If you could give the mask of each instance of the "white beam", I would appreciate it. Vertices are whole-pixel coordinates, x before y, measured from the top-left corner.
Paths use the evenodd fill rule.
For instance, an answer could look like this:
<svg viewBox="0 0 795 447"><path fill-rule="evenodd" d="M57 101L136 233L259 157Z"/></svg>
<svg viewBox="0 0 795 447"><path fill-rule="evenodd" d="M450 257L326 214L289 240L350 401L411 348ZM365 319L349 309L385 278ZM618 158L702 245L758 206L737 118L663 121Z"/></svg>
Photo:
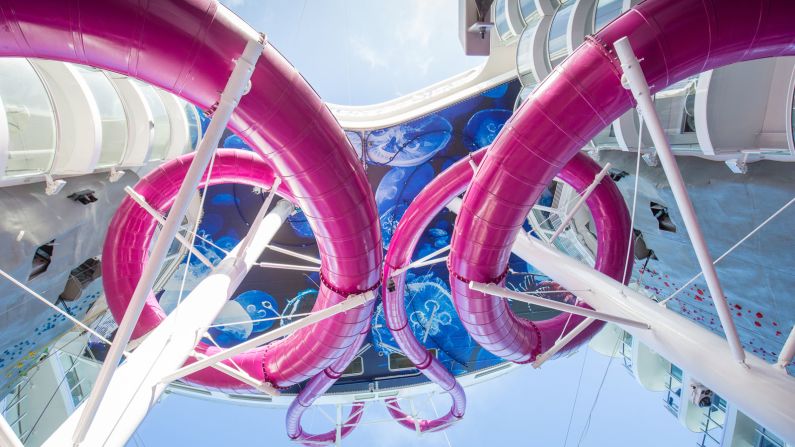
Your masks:
<svg viewBox="0 0 795 447"><path fill-rule="evenodd" d="M16 435L16 434L2 415L0 415L0 445L10 447L24 447L20 440Z"/></svg>
<svg viewBox="0 0 795 447"><path fill-rule="evenodd" d="M143 196L136 192L133 188L128 185L124 189L128 196L140 206L161 225L166 225L166 219L154 208L147 202ZM214 266L194 245L181 234L178 231L175 235L176 240L178 241L206 266L213 268Z"/></svg>
<svg viewBox="0 0 795 447"><path fill-rule="evenodd" d="M241 382L261 391L266 394L273 396L277 396L281 394L279 390L272 386L256 379L243 371L242 371L220 362L212 365L212 368L229 376L241 381ZM191 355L198 359L204 359L208 357L201 353L195 352Z"/></svg>
<svg viewBox="0 0 795 447"><path fill-rule="evenodd" d="M246 255L247 250L248 251L253 239L257 233L259 228L262 224L265 216L275 196L275 194L282 182L280 177L275 177L274 181L271 187L267 197L260 208L246 235L241 243L240 252L243 256L239 257L236 262L241 262Z"/></svg>
<svg viewBox="0 0 795 447"><path fill-rule="evenodd" d="M608 174L611 164L607 163L594 179L575 204L573 208L569 211L560 225L553 235L549 238L549 243L552 244L557 238L568 226L571 221L606 175Z"/></svg>
<svg viewBox="0 0 795 447"><path fill-rule="evenodd" d="M643 116L680 212L713 301L736 363L745 364L745 355L714 265L692 203L687 192L686 186L656 111L645 76L627 38L623 37L615 42L614 46L624 72L624 78L637 102L637 108Z"/></svg>
<svg viewBox="0 0 795 447"><path fill-rule="evenodd" d="M337 304L313 313L297 321L288 324L254 338L250 339L232 347L179 369L162 377L161 382L168 383L211 366L215 363L228 359L240 353L266 344L279 338L289 335L297 330L311 325L320 321L364 304L374 299L376 294L372 291L356 295L352 295L343 301Z"/></svg>
<svg viewBox="0 0 795 447"><path fill-rule="evenodd" d="M260 36L259 40L252 40L247 43L230 76L219 100L219 104L181 185L165 224L150 253L128 307L116 333L115 337L89 396L82 407L85 409L73 437L73 444L80 444L84 439L102 401L145 304L146 299L152 288L172 242L176 235L188 208L190 202L195 195L201 179L217 148L221 137L239 100L246 90L255 65L264 48L264 37Z"/></svg>
<svg viewBox="0 0 795 447"><path fill-rule="evenodd" d="M262 268L270 268L301 271L316 272L320 272L320 266L306 266L302 265L288 264L269 262L260 262L255 265Z"/></svg>
<svg viewBox="0 0 795 447"><path fill-rule="evenodd" d="M284 254L319 265L321 265L321 260L314 257L276 246L270 245L268 249Z"/></svg>
<svg viewBox="0 0 795 447"><path fill-rule="evenodd" d="M147 338L128 358L114 375L99 406L97 414L83 442L85 446L124 445L162 393L165 387L159 379L181 367L192 353L197 343L239 285L293 209L293 205L287 201L280 201L265 218L245 255L240 251L242 243L232 250L207 277L203 279L172 313L156 328L148 334ZM82 404L56 431L44 445L48 447L62 447L70 444L69 439L86 407ZM244 257L243 262L236 262L238 257Z"/></svg>
<svg viewBox="0 0 795 447"><path fill-rule="evenodd" d="M553 249L541 242L520 233L513 246L513 252L569 290L580 290L577 297L599 311L632 315L644 321L655 322L651 330L641 330L628 326L621 326L625 331L720 395L754 420L781 436L789 443L795 443L795 414L792 410L792 404L795 400L795 378L781 372L758 357L750 354L747 358L748 368L732 368L728 366L734 363L734 356L725 339L703 327L676 313L660 306L655 302L615 280Z"/></svg>
<svg viewBox="0 0 795 447"><path fill-rule="evenodd" d="M793 358L795 355L795 325L791 331L781 351L777 362L777 366L781 368L786 374L786 368L788 364L792 362Z"/></svg>
<svg viewBox="0 0 795 447"><path fill-rule="evenodd" d="M483 293L519 301L547 308L582 316L615 323L642 329L650 329L649 324L644 322L596 311L586 308L567 304L515 291L493 284L479 283L473 281L469 283L469 288Z"/></svg>
<svg viewBox="0 0 795 447"><path fill-rule="evenodd" d="M563 337L557 340L551 348L538 356L532 364L533 368L539 368L544 363L557 353L572 340L592 324L596 319L588 317L577 326L570 331Z"/></svg>

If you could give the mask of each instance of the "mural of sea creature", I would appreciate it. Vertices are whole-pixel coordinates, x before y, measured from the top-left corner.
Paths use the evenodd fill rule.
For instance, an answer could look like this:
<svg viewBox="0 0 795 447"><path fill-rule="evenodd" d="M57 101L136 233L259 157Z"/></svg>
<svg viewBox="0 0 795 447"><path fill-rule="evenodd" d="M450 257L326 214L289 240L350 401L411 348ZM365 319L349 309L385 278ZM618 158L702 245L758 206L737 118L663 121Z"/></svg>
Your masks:
<svg viewBox="0 0 795 447"><path fill-rule="evenodd" d="M438 115L430 115L404 124L372 131L367 135L366 142L368 162L372 164L405 167L416 166L426 162L436 154L446 148L451 140L453 128L448 120Z"/></svg>

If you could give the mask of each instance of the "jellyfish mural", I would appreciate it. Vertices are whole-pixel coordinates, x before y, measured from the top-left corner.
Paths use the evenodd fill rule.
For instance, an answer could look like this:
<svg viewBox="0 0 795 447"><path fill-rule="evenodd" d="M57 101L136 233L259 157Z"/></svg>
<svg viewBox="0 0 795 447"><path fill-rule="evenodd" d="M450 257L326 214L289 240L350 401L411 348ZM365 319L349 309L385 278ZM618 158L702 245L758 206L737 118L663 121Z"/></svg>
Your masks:
<svg viewBox="0 0 795 447"><path fill-rule="evenodd" d="M346 136L351 144L358 159L363 159L362 138L361 133L354 131L345 131Z"/></svg>
<svg viewBox="0 0 795 447"><path fill-rule="evenodd" d="M295 235L301 238L312 240L314 240L314 234L304 213L299 209L292 215L287 218L287 220Z"/></svg>
<svg viewBox="0 0 795 447"><path fill-rule="evenodd" d="M399 220L412 200L435 175L434 169L428 163L416 167L406 168L396 167L391 169L381 180L376 191L375 196L381 223L383 244L386 249Z"/></svg>
<svg viewBox="0 0 795 447"><path fill-rule="evenodd" d="M491 144L506 122L512 114L511 110L503 109L488 109L479 111L472 116L467 123L464 129L464 141L467 147L471 152Z"/></svg>
<svg viewBox="0 0 795 447"><path fill-rule="evenodd" d="M276 299L267 293L259 290L249 290L226 303L208 332L217 344L223 347L229 347L246 340L253 334L262 333L273 326L280 315L278 309L278 303Z"/></svg>
<svg viewBox="0 0 795 447"><path fill-rule="evenodd" d="M406 123L384 129L374 130L367 135L366 142L368 163L378 165L386 165L400 167L410 167L422 164L447 147L451 140L453 128L448 120L436 114L431 115Z"/></svg>
<svg viewBox="0 0 795 447"><path fill-rule="evenodd" d="M238 135L232 134L225 139L223 143L223 148L234 148L238 149L251 150L251 149Z"/></svg>

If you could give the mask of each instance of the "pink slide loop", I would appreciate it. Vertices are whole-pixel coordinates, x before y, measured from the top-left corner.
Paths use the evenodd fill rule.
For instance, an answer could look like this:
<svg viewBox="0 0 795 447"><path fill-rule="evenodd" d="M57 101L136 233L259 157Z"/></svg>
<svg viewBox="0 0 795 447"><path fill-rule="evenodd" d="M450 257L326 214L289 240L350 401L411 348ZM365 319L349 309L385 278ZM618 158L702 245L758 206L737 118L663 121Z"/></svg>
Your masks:
<svg viewBox="0 0 795 447"><path fill-rule="evenodd" d="M687 0L646 0L614 21L578 48L545 79L505 125L495 140L464 198L461 212L456 222L450 251L451 284L457 309L471 334L492 352L514 361L531 360L536 336L507 312L503 300L471 290L456 276L487 283L504 271L513 243L529 210L555 175L600 131L635 105L632 96L621 84L621 69L611 45L621 37L628 37L654 93L677 81L706 70L740 61L795 53L792 24L795 20L795 2L788 0L699 1ZM620 229L604 224L603 218L624 211L614 208L624 203L617 197L596 210L595 221L611 232ZM610 251L626 241L628 233L606 238ZM620 278L620 264L611 276ZM601 246L598 255L604 257Z"/></svg>
<svg viewBox="0 0 795 447"><path fill-rule="evenodd" d="M409 327L404 301L405 273L392 277L392 271L409 264L415 249L425 229L446 204L466 190L474 174L467 158L459 161L443 172L423 189L410 205L399 222L386 255L384 271L382 296L386 323L404 354L431 380L450 393L454 403L450 411L439 419L416 421L422 430L433 430L448 425L463 416L466 403L464 391L452 375L418 341ZM619 191L608 177L596 189L587 203L596 220L599 245L597 260L597 268L612 275L620 275L626 254L626 244L618 244L613 248L608 240L621 240L617 234L628 234L629 222L626 209ZM566 314L561 314L546 321L531 322L512 316L522 329L530 330L534 338L533 356L550 347L566 327L566 332L574 328L583 318ZM582 153L570 161L560 174L560 178L580 192L587 188L599 171L599 166ZM410 429L416 429L415 421L403 412L396 401L387 406L391 413L401 424ZM603 326L597 322L577 337L560 352L565 353L587 340ZM462 318L463 323L474 339L489 349L488 338L478 334L476 325ZM472 154L472 159L477 163L481 162L487 149L482 149Z"/></svg>
<svg viewBox="0 0 795 447"><path fill-rule="evenodd" d="M0 8L0 56L33 57L85 64L132 76L171 92L207 110L213 110L238 58L248 41L259 37L257 33L215 0L160 0L156 1L120 0L98 2L75 0L5 0ZM306 216L317 239L324 280L342 293L336 293L322 285L315 306L316 310L342 302L348 294L374 288L379 282L382 253L380 231L374 197L358 158L333 115L304 79L273 46L267 44L253 71L250 91L241 99L228 126L261 155L283 181ZM259 358L258 377L283 388L313 377L345 353L370 318L371 307L362 306L300 330L281 342L270 345ZM119 257L129 256L126 262L137 263L145 256L145 246Z"/></svg>
<svg viewBox="0 0 795 447"><path fill-rule="evenodd" d="M336 429L318 434L306 433L301 425L301 419L305 411L341 377L345 369L356 356L369 332L369 326L361 333L353 345L345 354L319 374L311 379L291 403L287 411L286 422L287 433L290 438L307 446L328 445L335 443L337 439ZM356 428L363 415L365 402L355 402L352 407L340 431L340 437L344 438ZM369 305L373 307L373 301Z"/></svg>

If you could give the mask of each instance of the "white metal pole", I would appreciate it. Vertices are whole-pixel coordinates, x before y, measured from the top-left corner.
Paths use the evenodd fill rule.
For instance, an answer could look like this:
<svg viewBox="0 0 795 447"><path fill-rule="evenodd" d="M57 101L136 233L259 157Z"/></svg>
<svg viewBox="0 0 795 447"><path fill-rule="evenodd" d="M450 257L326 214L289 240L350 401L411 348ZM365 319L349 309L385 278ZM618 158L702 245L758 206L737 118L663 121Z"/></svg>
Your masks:
<svg viewBox="0 0 795 447"><path fill-rule="evenodd" d="M260 262L255 265L264 268L270 268L301 271L316 272L320 272L320 266L315 265L313 266L306 266L302 265L288 264L269 262Z"/></svg>
<svg viewBox="0 0 795 447"><path fill-rule="evenodd" d="M788 364L792 362L793 358L795 355L795 325L791 331L779 355L777 366L786 372L786 368Z"/></svg>
<svg viewBox="0 0 795 447"><path fill-rule="evenodd" d="M572 340L592 324L596 319L588 317L570 331L563 337L556 341L554 345L548 350L538 356L532 364L533 368L538 368L558 352Z"/></svg>
<svg viewBox="0 0 795 447"><path fill-rule="evenodd" d="M317 258L300 253L295 252L291 250L276 246L270 245L268 249L284 254L291 256L319 265L321 265L321 261Z"/></svg>
<svg viewBox="0 0 795 447"><path fill-rule="evenodd" d="M212 368L229 376L235 378L248 385L263 392L264 393L273 396L281 395L281 392L271 385L267 384L256 379L243 371L237 369L220 362L212 365ZM207 358L207 355L195 352L191 355L199 359Z"/></svg>
<svg viewBox="0 0 795 447"><path fill-rule="evenodd" d="M203 279L172 313L152 331L114 375L101 401L94 421L87 432L83 442L88 446L111 445L124 445L162 393L165 387L160 380L163 376L180 368L191 354L202 336L242 281L293 209L291 202L284 200L277 203L265 218L246 253L241 252L242 243L230 252L207 277ZM56 431L44 445L48 447L65 447L86 408L82 404ZM238 257L244 257L244 262L236 262Z"/></svg>
<svg viewBox="0 0 795 447"><path fill-rule="evenodd" d="M638 340L723 397L761 425L780 435L789 443L795 443L795 414L792 410L792 404L795 400L795 378L781 372L753 354L747 357L748 368L730 368L734 361L733 352L724 338L651 300L617 281L553 249L541 242L520 233L513 246L513 252L569 290L580 290L577 297L599 311L632 315L642 320L654 323L651 330L641 330L628 326L621 327Z"/></svg>
<svg viewBox="0 0 795 447"><path fill-rule="evenodd" d="M165 225L166 219L159 212L146 202L145 198L138 193L130 186L126 186L124 190L130 197L161 225ZM206 266L212 268L215 266L189 241L181 234L177 231L175 238Z"/></svg>
<svg viewBox="0 0 795 447"><path fill-rule="evenodd" d="M410 269L417 268L425 266L432 265L444 262L449 258L445 255L444 257L432 259L426 259L414 261L414 262L396 270L391 273L389 277L395 277L405 272Z"/></svg>
<svg viewBox="0 0 795 447"><path fill-rule="evenodd" d="M238 258L238 262L245 258L245 254L251 244L252 239L257 233L259 228L262 223L267 212L275 196L276 191L281 184L281 179L276 176L266 199L263 203L253 221L248 232L241 243L241 252L242 256Z"/></svg>
<svg viewBox="0 0 795 447"><path fill-rule="evenodd" d="M583 193L574 206L567 214L558 228L549 239L550 244L554 242L557 238L567 227L571 221L606 175L608 174L611 164L607 163L603 168L596 176L593 181Z"/></svg>
<svg viewBox="0 0 795 447"><path fill-rule="evenodd" d="M176 235L205 170L213 156L218 145L222 134L239 100L245 92L257 61L264 48L264 36L260 36L259 40L252 40L247 43L231 74L226 86L220 97L219 104L179 190L171 210L158 238L155 242L121 323L94 385L90 396L86 399L83 413L73 437L74 444L80 444L84 439L125 349L144 306L146 299L152 288L172 242Z"/></svg>
<svg viewBox="0 0 795 447"><path fill-rule="evenodd" d="M489 294L523 302L543 307L610 322L642 329L650 329L649 324L644 322L596 311L582 307L570 305L549 299L542 298L524 293L518 292L492 284L480 283L472 281L468 284L470 289Z"/></svg>
<svg viewBox="0 0 795 447"><path fill-rule="evenodd" d="M343 301L337 304L313 313L308 316L246 341L225 350L186 366L163 377L160 382L168 383L210 366L215 363L228 359L247 350L261 346L282 337L289 335L297 330L361 305L375 298L375 294L370 291L362 294L352 295Z"/></svg>
<svg viewBox="0 0 795 447"><path fill-rule="evenodd" d="M745 355L714 265L692 203L687 192L686 186L654 106L645 76L627 38L623 37L615 42L614 46L622 67L626 81L636 100L638 109L643 116L655 147L661 164L667 177L702 271L735 360L741 364L745 364Z"/></svg>
<svg viewBox="0 0 795 447"><path fill-rule="evenodd" d="M20 440L16 435L16 434L2 415L0 415L0 445L10 447L24 447Z"/></svg>

